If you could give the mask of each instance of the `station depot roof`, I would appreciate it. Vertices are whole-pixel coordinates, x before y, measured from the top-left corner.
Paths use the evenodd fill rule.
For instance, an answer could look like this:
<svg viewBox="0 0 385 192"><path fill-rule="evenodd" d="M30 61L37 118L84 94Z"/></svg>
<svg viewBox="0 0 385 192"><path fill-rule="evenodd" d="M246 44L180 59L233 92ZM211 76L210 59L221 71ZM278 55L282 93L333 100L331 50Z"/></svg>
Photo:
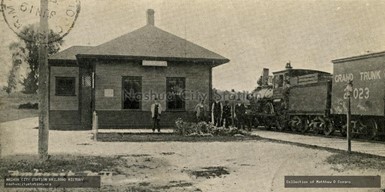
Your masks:
<svg viewBox="0 0 385 192"><path fill-rule="evenodd" d="M73 46L69 48L68 48L53 55L49 57L50 60L67 61L76 61L76 55L79 54L83 53L92 48L92 46Z"/></svg>
<svg viewBox="0 0 385 192"><path fill-rule="evenodd" d="M58 53L58 55L54 55L51 59L61 58L66 56L70 59L74 59L75 55L77 59L98 58L125 59L152 60L179 61L186 61L210 63L214 66L229 62L229 59L184 39L163 30L155 26L153 21L148 23L145 26L116 38L100 45L93 47L72 47L64 51L66 53ZM77 53L73 52L75 51L80 51Z"/></svg>
<svg viewBox="0 0 385 192"><path fill-rule="evenodd" d="M128 57L167 59L166 60L172 59L183 60L212 61L218 64L222 64L228 62L228 59L220 55L195 44L156 27L152 25L147 25L130 33L128 33L110 41L95 47L87 51L83 54L79 55L80 57L105 56Z"/></svg>

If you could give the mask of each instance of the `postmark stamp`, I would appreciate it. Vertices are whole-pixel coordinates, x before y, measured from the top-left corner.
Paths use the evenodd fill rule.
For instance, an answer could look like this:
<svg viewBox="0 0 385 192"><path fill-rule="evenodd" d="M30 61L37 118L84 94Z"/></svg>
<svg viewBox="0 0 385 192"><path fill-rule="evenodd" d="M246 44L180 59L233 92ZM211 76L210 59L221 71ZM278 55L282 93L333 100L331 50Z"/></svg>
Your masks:
<svg viewBox="0 0 385 192"><path fill-rule="evenodd" d="M40 10L40 0L2 0L0 5L4 19L8 26L15 34L21 38L26 41L36 41L36 38L32 37L26 33L26 28L30 27L38 32L38 25L41 16L48 18L49 32L56 35L49 35L48 39L48 43L54 42L60 40L68 34L74 26L79 15L81 7L80 0L48 0L48 9L44 10ZM40 35L45 35L43 34L37 34Z"/></svg>

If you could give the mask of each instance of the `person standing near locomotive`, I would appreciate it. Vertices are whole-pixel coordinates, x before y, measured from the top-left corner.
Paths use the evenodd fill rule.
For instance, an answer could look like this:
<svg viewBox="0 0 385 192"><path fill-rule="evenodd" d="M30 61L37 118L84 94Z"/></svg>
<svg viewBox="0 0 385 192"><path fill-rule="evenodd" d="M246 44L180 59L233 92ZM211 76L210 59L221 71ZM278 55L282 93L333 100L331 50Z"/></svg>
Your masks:
<svg viewBox="0 0 385 192"><path fill-rule="evenodd" d="M237 123L237 127L238 129L242 129L244 128L244 124L245 114L246 109L244 105L238 97L237 102L236 106L235 104L234 112L235 116L234 114Z"/></svg>
<svg viewBox="0 0 385 192"><path fill-rule="evenodd" d="M214 125L215 126L219 127L221 126L221 122L223 109L222 103L220 102L218 98L216 98L214 103L212 105L212 119L213 117L212 121Z"/></svg>
<svg viewBox="0 0 385 192"><path fill-rule="evenodd" d="M203 99L196 105L195 109L196 117L197 122L206 121L206 109L204 105L204 101Z"/></svg>
<svg viewBox="0 0 385 192"><path fill-rule="evenodd" d="M156 128L159 133L160 131L160 118L162 110L162 107L157 98L154 99L155 102L151 105L151 110L153 123L153 127L152 129L154 133Z"/></svg>
<svg viewBox="0 0 385 192"><path fill-rule="evenodd" d="M231 104L230 106L228 99L227 101L226 99L225 104L223 107L223 112L222 125L224 125L227 129L231 123L231 110L232 112Z"/></svg>

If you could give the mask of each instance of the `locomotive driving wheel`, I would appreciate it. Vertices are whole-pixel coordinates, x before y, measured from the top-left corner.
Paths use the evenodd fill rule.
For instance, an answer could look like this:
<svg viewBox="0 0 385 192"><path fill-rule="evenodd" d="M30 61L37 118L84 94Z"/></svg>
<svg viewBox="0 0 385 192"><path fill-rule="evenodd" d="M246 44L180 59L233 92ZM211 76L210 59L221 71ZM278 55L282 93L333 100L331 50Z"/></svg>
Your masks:
<svg viewBox="0 0 385 192"><path fill-rule="evenodd" d="M335 130L333 122L329 119L325 119L324 123L323 128L324 135L328 136L331 135L334 131Z"/></svg>
<svg viewBox="0 0 385 192"><path fill-rule="evenodd" d="M310 128L309 125L309 121L305 116L302 120L301 118L302 125L301 130L300 129L301 133L306 133L309 129Z"/></svg>
<svg viewBox="0 0 385 192"><path fill-rule="evenodd" d="M267 102L263 107L263 113L268 114L274 114L274 108L272 103L271 102Z"/></svg>
<svg viewBox="0 0 385 192"><path fill-rule="evenodd" d="M290 121L290 127L293 132L299 131L303 133L306 132L306 121L305 121L298 116L294 116Z"/></svg>
<svg viewBox="0 0 385 192"><path fill-rule="evenodd" d="M298 128L297 125L299 124L300 120L298 116L295 116L289 120L288 126L291 130L292 132L296 132Z"/></svg>
<svg viewBox="0 0 385 192"><path fill-rule="evenodd" d="M310 127L311 125L311 130L312 134L317 135L322 133L323 132L323 128L325 124L324 118L321 116L316 116L311 120Z"/></svg>
<svg viewBox="0 0 385 192"><path fill-rule="evenodd" d="M286 120L284 115L279 115L281 116L277 116L276 119L275 123L276 127L277 130L280 131L284 131L286 128Z"/></svg>
<svg viewBox="0 0 385 192"><path fill-rule="evenodd" d="M368 139L374 140L377 136L378 134L378 130L379 130L377 122L372 118L368 119L363 122L366 125L366 129L365 133L366 131L365 137Z"/></svg>
<svg viewBox="0 0 385 192"><path fill-rule="evenodd" d="M355 138L358 137L359 134L358 131L357 121L352 120L351 123L351 138ZM345 123L344 125L340 126L339 131L340 129L340 134L344 137L348 136L347 135L347 124ZM360 123L359 121L358 123Z"/></svg>

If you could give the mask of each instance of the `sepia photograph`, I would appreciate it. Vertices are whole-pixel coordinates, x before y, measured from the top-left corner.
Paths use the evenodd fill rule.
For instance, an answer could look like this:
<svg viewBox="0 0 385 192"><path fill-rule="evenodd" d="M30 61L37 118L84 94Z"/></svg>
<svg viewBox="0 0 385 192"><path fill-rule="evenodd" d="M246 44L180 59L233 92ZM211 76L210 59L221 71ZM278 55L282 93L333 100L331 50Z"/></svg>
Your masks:
<svg viewBox="0 0 385 192"><path fill-rule="evenodd" d="M93 191L156 192L275 192L288 191L385 192L385 0L379 0L157 0L0 0L0 191L12 192L61 191L89 192Z"/></svg>

